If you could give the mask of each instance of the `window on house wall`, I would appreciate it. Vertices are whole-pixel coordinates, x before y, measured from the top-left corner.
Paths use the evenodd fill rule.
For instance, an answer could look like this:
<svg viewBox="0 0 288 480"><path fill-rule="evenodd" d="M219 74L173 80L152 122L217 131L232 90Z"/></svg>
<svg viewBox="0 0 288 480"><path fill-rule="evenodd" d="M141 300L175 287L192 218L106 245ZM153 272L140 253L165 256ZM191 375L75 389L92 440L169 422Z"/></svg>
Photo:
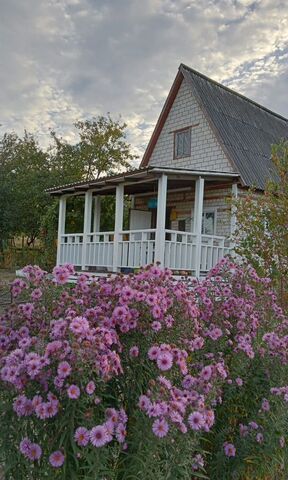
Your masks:
<svg viewBox="0 0 288 480"><path fill-rule="evenodd" d="M204 209L202 216L202 234L207 235L214 235L216 234L216 230L217 214L216 216L217 210L215 209ZM194 229L194 215L191 219L192 223L192 232Z"/></svg>
<svg viewBox="0 0 288 480"><path fill-rule="evenodd" d="M192 129L188 128L174 133L174 156L175 158L179 158L192 155L191 154L191 130Z"/></svg>
<svg viewBox="0 0 288 480"><path fill-rule="evenodd" d="M216 212L215 210L207 211L204 210L202 218L202 234L207 235L215 235L216 231Z"/></svg>

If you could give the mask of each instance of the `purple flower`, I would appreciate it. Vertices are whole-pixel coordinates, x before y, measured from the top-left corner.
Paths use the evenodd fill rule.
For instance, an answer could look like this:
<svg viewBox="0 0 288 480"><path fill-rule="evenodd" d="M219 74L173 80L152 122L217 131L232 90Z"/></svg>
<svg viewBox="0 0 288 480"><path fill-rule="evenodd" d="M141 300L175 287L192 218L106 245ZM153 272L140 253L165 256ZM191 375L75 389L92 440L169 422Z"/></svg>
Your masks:
<svg viewBox="0 0 288 480"><path fill-rule="evenodd" d="M63 465L65 460L65 455L64 457L63 453L59 450L54 452L49 456L49 463L55 468L59 468Z"/></svg>
<svg viewBox="0 0 288 480"><path fill-rule="evenodd" d="M204 426L205 422L204 416L199 412L198 411L194 411L196 412L191 413L188 418L188 422L191 428L192 429L197 431L199 430Z"/></svg>
<svg viewBox="0 0 288 480"><path fill-rule="evenodd" d="M225 442L223 445L225 455L228 457L235 457L236 453L236 449L234 445L231 443Z"/></svg>
<svg viewBox="0 0 288 480"><path fill-rule="evenodd" d="M263 443L264 439L263 434L259 432L259 434L258 432L256 436L256 440L259 444Z"/></svg>
<svg viewBox="0 0 288 480"><path fill-rule="evenodd" d="M120 423L116 428L116 438L119 443L124 443L126 436L127 432L126 431L125 425L122 423Z"/></svg>
<svg viewBox="0 0 288 480"><path fill-rule="evenodd" d="M160 438L162 438L166 436L169 430L169 426L167 422L163 419L159 419L155 420L152 426L152 430L155 435Z"/></svg>
<svg viewBox="0 0 288 480"><path fill-rule="evenodd" d="M80 446L86 446L89 442L90 436L90 432L84 427L78 427L75 432L74 437L76 443Z"/></svg>
<svg viewBox="0 0 288 480"><path fill-rule="evenodd" d="M264 398L262 402L262 404L261 408L264 412L268 412L270 409L270 404L268 400Z"/></svg>
<svg viewBox="0 0 288 480"><path fill-rule="evenodd" d="M90 381L86 386L86 392L88 395L92 395L94 392L96 388L95 383L92 381Z"/></svg>
<svg viewBox="0 0 288 480"><path fill-rule="evenodd" d="M129 351L129 355L132 357L138 357L139 353L139 348L136 346L132 346Z"/></svg>
<svg viewBox="0 0 288 480"><path fill-rule="evenodd" d="M32 461L39 460L42 454L42 450L40 446L41 445L39 445L35 443L31 443L29 448L28 455L27 453L28 458Z"/></svg>
<svg viewBox="0 0 288 480"><path fill-rule="evenodd" d="M80 390L78 386L76 385L70 385L67 390L67 393L69 398L74 400L79 398L80 396Z"/></svg>
<svg viewBox="0 0 288 480"><path fill-rule="evenodd" d="M57 370L58 376L62 378L65 378L69 376L72 370L71 366L70 365L67 361L63 361L59 363Z"/></svg>
<svg viewBox="0 0 288 480"><path fill-rule="evenodd" d="M160 370L165 371L170 370L173 364L173 356L168 352L159 352L157 356L157 365Z"/></svg>
<svg viewBox="0 0 288 480"><path fill-rule="evenodd" d="M98 425L98 426L93 427L90 432L90 441L92 445L98 448L104 446L109 440L109 435L106 428L102 425Z"/></svg>

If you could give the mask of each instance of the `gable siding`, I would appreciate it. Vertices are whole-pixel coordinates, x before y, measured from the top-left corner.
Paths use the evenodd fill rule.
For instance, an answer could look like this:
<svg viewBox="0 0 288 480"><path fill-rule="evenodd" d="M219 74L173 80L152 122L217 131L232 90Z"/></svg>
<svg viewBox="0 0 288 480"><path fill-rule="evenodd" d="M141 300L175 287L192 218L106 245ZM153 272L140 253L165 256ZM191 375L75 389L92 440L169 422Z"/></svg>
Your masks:
<svg viewBox="0 0 288 480"><path fill-rule="evenodd" d="M186 80L184 79L181 85L150 158L149 165L159 166L163 166L215 171L232 172L233 170L230 163L224 153L207 121ZM173 131L190 126L195 124L199 124L191 129L191 156L178 159L173 159L174 137Z"/></svg>

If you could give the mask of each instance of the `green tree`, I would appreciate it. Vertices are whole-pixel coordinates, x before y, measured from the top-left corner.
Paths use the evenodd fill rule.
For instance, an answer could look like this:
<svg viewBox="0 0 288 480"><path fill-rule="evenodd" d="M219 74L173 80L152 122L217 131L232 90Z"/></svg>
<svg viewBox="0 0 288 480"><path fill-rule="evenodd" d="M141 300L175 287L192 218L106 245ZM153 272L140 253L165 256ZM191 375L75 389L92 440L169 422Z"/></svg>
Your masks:
<svg viewBox="0 0 288 480"><path fill-rule="evenodd" d="M34 136L25 131L24 137L20 138L15 134L5 134L0 143L0 159L1 171L0 196L1 226L1 233L2 238L6 239L10 237L21 235L26 235L28 244L33 243L38 233L42 214L49 202L44 190L53 184L53 180L50 174L49 163L47 153L43 152Z"/></svg>
<svg viewBox="0 0 288 480"><path fill-rule="evenodd" d="M118 120L114 121L109 115L99 117L84 121L80 121L75 124L79 135L78 143L72 144L58 137L55 132L51 133L52 144L47 151L43 150L34 135L26 132L22 139L14 133L6 133L0 140L0 249L4 249L8 239L19 236L26 236L27 244L31 245L40 234L46 248L48 239L56 236L57 220L55 213L55 201L44 191L48 188L57 185L96 178L132 168L131 161L137 157L131 153L131 146L126 140L126 124ZM111 215L112 203L104 199L102 213L102 220L106 218L108 226ZM75 220L82 215L83 202L75 202L71 215Z"/></svg>
<svg viewBox="0 0 288 480"><path fill-rule="evenodd" d="M66 179L66 173L71 176L71 163L73 163L73 173L77 175L77 180L87 180L96 179L104 174L109 175L124 170L130 170L132 167L131 162L138 157L131 153L131 145L127 142L125 133L127 125L119 120L114 120L108 115L106 116L99 116L90 120L79 121L74 124L78 132L79 138L79 143L72 145L58 137L55 132L51 133L54 143L54 154L52 157L55 165Z"/></svg>
<svg viewBox="0 0 288 480"><path fill-rule="evenodd" d="M286 304L288 283L288 141L284 141L279 144L272 147L272 158L278 174L278 181L274 181L270 180L267 184L264 195L251 190L248 195L236 201L237 211L236 251L243 257L247 258L250 263L254 266L261 275L270 276L274 282L274 286L281 289L282 299Z"/></svg>

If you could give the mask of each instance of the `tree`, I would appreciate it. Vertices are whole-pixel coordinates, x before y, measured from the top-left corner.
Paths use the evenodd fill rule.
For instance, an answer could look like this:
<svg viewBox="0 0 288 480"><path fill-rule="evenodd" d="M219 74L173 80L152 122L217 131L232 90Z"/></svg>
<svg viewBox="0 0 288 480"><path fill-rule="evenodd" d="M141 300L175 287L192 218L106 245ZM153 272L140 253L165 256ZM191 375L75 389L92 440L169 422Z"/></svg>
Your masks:
<svg viewBox="0 0 288 480"><path fill-rule="evenodd" d="M0 194L1 228L2 238L5 239L19 235L26 235L28 244L33 243L39 231L43 209L47 208L47 199L44 190L53 184L53 179L51 178L47 153L43 152L34 136L26 132L21 140L16 134L5 134L0 143L0 163L1 173Z"/></svg>
<svg viewBox="0 0 288 480"><path fill-rule="evenodd" d="M278 181L274 181L270 180L267 184L264 195L255 193L252 189L247 196L236 201L237 213L236 250L241 256L246 257L251 264L263 275L270 276L273 280L276 287L280 287L282 294L282 300L284 301L284 293L288 285L288 141L284 141L279 144L272 147L272 159L278 174Z"/></svg>
<svg viewBox="0 0 288 480"><path fill-rule="evenodd" d="M65 176L67 169L70 171L71 161L73 161L73 171L77 172L78 180L87 180L96 179L104 174L109 175L123 170L132 170L131 161L135 160L138 156L131 154L131 146L126 141L126 137L125 132L127 125L118 120L113 120L109 115L105 116L99 116L90 120L79 121L74 124L78 131L80 140L77 144L72 145L57 136L55 132L51 134L55 144L56 150L53 157L55 165L61 166L62 172Z"/></svg>
<svg viewBox="0 0 288 480"><path fill-rule="evenodd" d="M0 141L0 228L1 246L9 238L21 235L27 237L28 244L32 244L39 233L42 222L42 217L46 217L47 211L52 204L52 211L54 207L52 199L45 193L46 189L55 185L96 178L104 174L108 175L124 169L131 169L131 161L137 157L131 153L131 146L126 142L125 135L126 124L119 121L115 121L109 116L100 116L91 120L79 121L75 125L79 133L79 142L75 144L70 144L52 132L53 143L47 151L43 151L35 136L26 132L22 139L14 133L5 134Z"/></svg>

